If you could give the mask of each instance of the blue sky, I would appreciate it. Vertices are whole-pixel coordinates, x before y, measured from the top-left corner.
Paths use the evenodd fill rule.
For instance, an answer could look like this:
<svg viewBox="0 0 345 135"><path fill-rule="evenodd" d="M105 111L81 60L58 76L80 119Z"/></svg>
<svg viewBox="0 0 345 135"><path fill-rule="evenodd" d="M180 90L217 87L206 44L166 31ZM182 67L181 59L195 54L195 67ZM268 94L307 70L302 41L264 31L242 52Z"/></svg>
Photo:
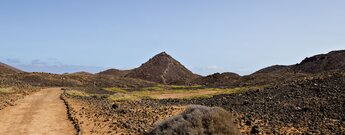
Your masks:
<svg viewBox="0 0 345 135"><path fill-rule="evenodd" d="M157 53L165 51L196 73L205 75L211 73L228 71L242 74L249 74L261 68L276 64L294 64L299 62L305 57L320 53L326 53L332 50L345 49L345 1L341 0L287 0L283 1L271 0L258 0L254 1L244 0L217 0L213 1L207 0L113 0L61 0L57 1L49 0L8 0L0 2L0 61L20 68L27 71L41 71L59 73L81 71L96 72L107 68L130 69L138 66Z"/></svg>

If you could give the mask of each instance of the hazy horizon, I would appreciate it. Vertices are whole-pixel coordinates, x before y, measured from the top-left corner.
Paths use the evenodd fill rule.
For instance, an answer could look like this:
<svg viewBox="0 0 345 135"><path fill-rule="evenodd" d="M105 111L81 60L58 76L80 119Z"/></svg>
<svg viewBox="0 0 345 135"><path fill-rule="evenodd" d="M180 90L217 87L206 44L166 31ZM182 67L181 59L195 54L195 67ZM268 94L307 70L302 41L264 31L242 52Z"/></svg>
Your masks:
<svg viewBox="0 0 345 135"><path fill-rule="evenodd" d="M0 2L0 47L0 61L26 71L39 71L57 73L85 71L95 73L109 68L124 69L131 69L139 66L158 53L165 51L196 74L206 75L218 72L233 72L243 75L252 73L262 68L273 65L289 65L298 63L306 57L335 50L345 49L345 8L345 1L339 0L333 1L310 0L304 1L293 0L289 1L277 1L271 0L247 2L243 1L214 1L198 0L184 1L180 0L172 1L160 1L156 0L148 1L97 1L83 0L69 1L65 0L57 1L41 1L37 0L27 1L12 0Z"/></svg>

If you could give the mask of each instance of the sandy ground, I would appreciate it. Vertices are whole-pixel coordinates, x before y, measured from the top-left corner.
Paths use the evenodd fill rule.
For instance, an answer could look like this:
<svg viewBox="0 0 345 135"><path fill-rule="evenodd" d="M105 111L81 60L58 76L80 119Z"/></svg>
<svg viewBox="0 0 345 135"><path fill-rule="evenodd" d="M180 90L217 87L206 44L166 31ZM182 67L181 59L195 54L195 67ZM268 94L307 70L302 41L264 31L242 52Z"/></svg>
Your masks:
<svg viewBox="0 0 345 135"><path fill-rule="evenodd" d="M63 102L60 98L60 94L64 92L58 88L51 88L47 89L44 89L38 92L28 96L23 99L18 101L15 106L8 107L0 111L0 135L49 135L71 135L75 134L75 130L71 122L68 120L66 107Z"/></svg>
<svg viewBox="0 0 345 135"><path fill-rule="evenodd" d="M106 98L96 97L74 97L70 96L66 98L66 99L71 106L73 115L72 115L77 121L81 129L81 134L84 135L141 135L143 134L152 128L153 124L183 111L186 108L183 106L171 106L165 105L161 106L155 101L123 101L115 102L111 101Z"/></svg>

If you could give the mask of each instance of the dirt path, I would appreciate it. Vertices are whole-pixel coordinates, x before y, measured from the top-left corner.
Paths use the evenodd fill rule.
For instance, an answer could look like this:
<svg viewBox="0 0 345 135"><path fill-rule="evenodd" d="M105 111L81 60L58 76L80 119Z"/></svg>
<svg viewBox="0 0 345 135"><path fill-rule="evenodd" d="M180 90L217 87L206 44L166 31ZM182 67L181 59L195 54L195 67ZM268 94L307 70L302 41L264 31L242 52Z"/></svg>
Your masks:
<svg viewBox="0 0 345 135"><path fill-rule="evenodd" d="M0 111L0 135L62 135L71 135L75 134L75 130L71 122L68 120L66 107L63 102L60 98L60 96L63 91L58 88L51 88L47 89L44 89L38 92L28 96L21 100L17 102L17 105L6 108Z"/></svg>

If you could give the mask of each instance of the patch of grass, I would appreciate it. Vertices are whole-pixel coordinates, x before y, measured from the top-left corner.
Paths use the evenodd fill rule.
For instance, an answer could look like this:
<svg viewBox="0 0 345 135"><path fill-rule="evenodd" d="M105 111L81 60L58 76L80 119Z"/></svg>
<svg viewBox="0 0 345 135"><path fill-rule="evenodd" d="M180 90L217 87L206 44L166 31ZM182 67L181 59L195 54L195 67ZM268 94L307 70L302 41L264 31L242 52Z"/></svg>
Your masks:
<svg viewBox="0 0 345 135"><path fill-rule="evenodd" d="M152 87L148 87L140 89L141 90L157 91L172 90L186 90L197 89L201 89L204 87L200 85L187 86L181 85L164 85L160 84Z"/></svg>
<svg viewBox="0 0 345 135"><path fill-rule="evenodd" d="M129 91L119 88L114 87L112 88L103 88L103 90L114 92L122 93L126 93Z"/></svg>
<svg viewBox="0 0 345 135"><path fill-rule="evenodd" d="M159 85L158 86L150 87L143 88L140 90L144 90L145 92L145 90L150 91L163 91L168 89L164 87L163 87Z"/></svg>
<svg viewBox="0 0 345 135"><path fill-rule="evenodd" d="M169 87L172 89L202 89L203 87L204 86L198 85L189 86L177 85L170 85Z"/></svg>
<svg viewBox="0 0 345 135"><path fill-rule="evenodd" d="M173 98L182 98L186 99L201 98L210 98L216 95L225 94L231 94L243 92L250 90L266 88L269 85L265 85L263 86L239 87L235 88L225 88L227 89L219 88L203 88L200 86L170 86L170 88L176 88L174 89L169 89L163 88L163 86L150 87L135 91L129 91L117 88L105 88L105 89L110 91L117 92L116 94L110 96L109 99L116 101L130 100L151 99ZM182 89L185 88L187 89ZM195 89L190 89L193 88Z"/></svg>
<svg viewBox="0 0 345 135"><path fill-rule="evenodd" d="M186 90L197 89L202 89L203 87L199 85L191 86L175 85L168 85L158 84L158 85L150 87L146 87L136 90L139 91L158 91L175 90L184 90L182 91ZM113 88L103 88L103 90L114 92L122 93L126 93L130 91L128 90L127 90L115 87L111 87Z"/></svg>
<svg viewBox="0 0 345 135"><path fill-rule="evenodd" d="M269 86L270 85L263 85L261 86L248 86L244 87L228 88L224 89L218 88L211 88L210 90L214 91L218 91L220 92L214 95L225 94L232 94L239 93L251 90L262 89Z"/></svg>
<svg viewBox="0 0 345 135"><path fill-rule="evenodd" d="M66 91L66 94L70 96L91 96L91 95L81 91L75 90L70 90Z"/></svg>
<svg viewBox="0 0 345 135"><path fill-rule="evenodd" d="M14 93L14 90L11 88L0 88L0 94L7 94Z"/></svg>
<svg viewBox="0 0 345 135"><path fill-rule="evenodd" d="M170 95L183 96L186 98L209 98L215 95L222 93L223 90L213 89L200 89L196 90L146 90L127 92L121 93L117 93L113 95L112 100L129 100L148 99L157 99L159 96L164 95ZM211 94L201 94L199 93L203 93L206 92L213 93Z"/></svg>
<svg viewBox="0 0 345 135"><path fill-rule="evenodd" d="M114 101L137 101L142 99L134 95L130 94L121 93L118 93L111 95L107 98Z"/></svg>
<svg viewBox="0 0 345 135"><path fill-rule="evenodd" d="M231 94L243 92L254 89L256 88L248 87L236 87L238 88L227 89L223 90L222 94Z"/></svg>

